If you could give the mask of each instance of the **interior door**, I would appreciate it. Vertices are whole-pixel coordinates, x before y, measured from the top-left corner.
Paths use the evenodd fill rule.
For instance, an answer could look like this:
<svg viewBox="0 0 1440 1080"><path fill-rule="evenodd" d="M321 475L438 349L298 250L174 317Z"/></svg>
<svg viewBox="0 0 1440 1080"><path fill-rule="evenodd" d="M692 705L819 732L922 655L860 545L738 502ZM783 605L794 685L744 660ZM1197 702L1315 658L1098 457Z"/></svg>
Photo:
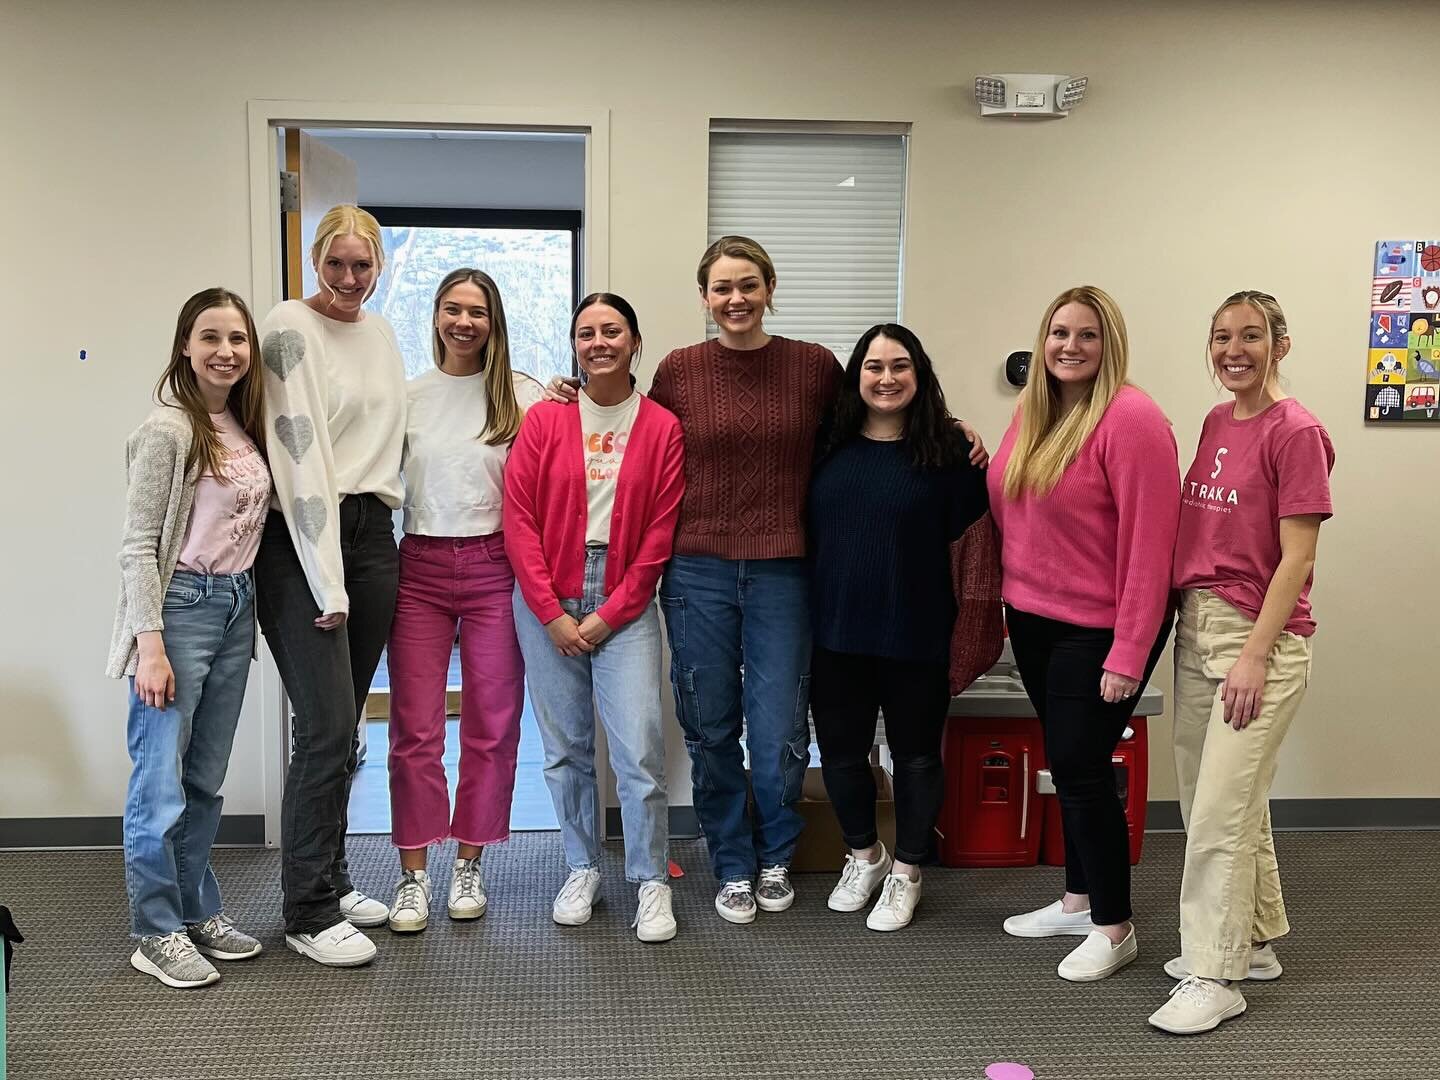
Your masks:
<svg viewBox="0 0 1440 1080"><path fill-rule="evenodd" d="M356 164L352 159L299 129L285 129L285 170L295 175L298 189L298 209L282 212L282 235L284 243L285 299L298 299L314 293L319 286L309 256L309 249L319 220L332 206L358 203L358 181Z"/></svg>

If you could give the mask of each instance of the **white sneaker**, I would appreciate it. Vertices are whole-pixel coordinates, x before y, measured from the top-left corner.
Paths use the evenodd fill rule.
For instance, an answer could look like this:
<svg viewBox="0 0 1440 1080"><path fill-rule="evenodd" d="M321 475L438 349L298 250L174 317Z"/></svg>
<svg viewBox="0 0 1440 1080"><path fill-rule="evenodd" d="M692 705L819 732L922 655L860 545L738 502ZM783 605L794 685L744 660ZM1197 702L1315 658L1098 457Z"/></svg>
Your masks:
<svg viewBox="0 0 1440 1080"><path fill-rule="evenodd" d="M650 943L662 942L674 938L677 932L677 926L672 909L672 893L670 885L657 881L648 881L639 886L637 912L633 926L640 941Z"/></svg>
<svg viewBox="0 0 1440 1080"><path fill-rule="evenodd" d="M344 920L314 934L285 934L287 947L326 966L343 967L361 966L373 960L377 952L375 945L348 921Z"/></svg>
<svg viewBox="0 0 1440 1080"><path fill-rule="evenodd" d="M1057 970L1060 977L1073 982L1086 982L1102 980L1133 961L1138 953L1138 946L1133 925L1125 939L1118 945L1113 944L1107 936L1098 930L1090 931L1083 942L1061 961Z"/></svg>
<svg viewBox="0 0 1440 1080"><path fill-rule="evenodd" d="M480 855L468 860L457 857L453 870L448 900L448 913L451 919L458 920L478 919L486 913L488 902L480 870Z"/></svg>
<svg viewBox="0 0 1440 1080"><path fill-rule="evenodd" d="M892 858L881 844L880 855L875 862L865 862L848 853L838 884L833 889L827 901L828 909L839 912L854 912L866 906L874 892L885 879L893 863Z"/></svg>
<svg viewBox="0 0 1440 1080"><path fill-rule="evenodd" d="M913 880L904 875L890 874L885 877L880 897L866 919L867 928L878 931L892 931L901 929L909 925L921 895L921 883L919 879Z"/></svg>
<svg viewBox="0 0 1440 1080"><path fill-rule="evenodd" d="M387 914L390 930L400 933L409 933L423 931L428 924L429 904L432 886L431 880L425 870L404 871L396 887L395 899Z"/></svg>
<svg viewBox="0 0 1440 1080"><path fill-rule="evenodd" d="M1236 985L1188 975L1172 988L1169 1000L1147 1019L1152 1026L1176 1035L1197 1034L1212 1030L1225 1020L1239 1015L1246 1011L1248 1004Z"/></svg>
<svg viewBox="0 0 1440 1080"><path fill-rule="evenodd" d="M1272 946L1268 944L1253 948L1250 955L1250 966L1245 978L1254 981L1272 981L1280 978L1284 970ZM1167 961L1164 967L1165 973L1176 980L1183 980L1191 974L1187 969L1182 955Z"/></svg>
<svg viewBox="0 0 1440 1080"><path fill-rule="evenodd" d="M354 926L369 928L384 925L389 918L389 909L380 901L373 899L358 891L353 889L339 899L340 913Z"/></svg>
<svg viewBox="0 0 1440 1080"><path fill-rule="evenodd" d="M552 918L558 925L582 925L591 919L593 906L600 887L600 873L598 869L589 868L580 870L572 870L555 898L552 909Z"/></svg>
<svg viewBox="0 0 1440 1080"><path fill-rule="evenodd" d="M1037 910L1007 918L1003 925L1004 932L1013 936L1025 938L1040 938L1056 936L1087 936L1093 928L1089 909L1072 913L1062 912L1062 901L1058 901Z"/></svg>

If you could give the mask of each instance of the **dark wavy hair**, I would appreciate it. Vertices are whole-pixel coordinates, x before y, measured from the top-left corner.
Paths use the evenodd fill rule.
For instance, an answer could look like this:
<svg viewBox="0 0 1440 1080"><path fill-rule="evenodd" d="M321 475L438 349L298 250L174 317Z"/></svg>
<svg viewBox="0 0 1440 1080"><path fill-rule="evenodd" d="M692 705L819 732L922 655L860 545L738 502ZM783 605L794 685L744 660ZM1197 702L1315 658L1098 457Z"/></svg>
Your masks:
<svg viewBox="0 0 1440 1080"><path fill-rule="evenodd" d="M843 444L861 433L867 414L867 407L859 394L860 377L868 349L875 339L882 336L899 344L911 358L918 388L905 417L904 441L916 468L935 469L947 468L967 460L969 445L948 410L943 391L935 375L932 362L917 336L903 325L888 323L874 325L858 339L845 368L838 399L818 443L820 460L826 458Z"/></svg>

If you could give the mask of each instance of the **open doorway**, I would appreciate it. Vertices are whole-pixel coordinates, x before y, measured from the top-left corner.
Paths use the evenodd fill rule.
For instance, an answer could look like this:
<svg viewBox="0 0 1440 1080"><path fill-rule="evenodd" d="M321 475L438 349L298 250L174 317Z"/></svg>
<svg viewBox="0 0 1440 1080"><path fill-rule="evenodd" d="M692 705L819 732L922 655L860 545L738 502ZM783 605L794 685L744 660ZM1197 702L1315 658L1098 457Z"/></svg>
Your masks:
<svg viewBox="0 0 1440 1080"><path fill-rule="evenodd" d="M305 126L280 132L303 147L302 170L324 174L311 180L311 191L324 191L323 203L354 201L374 214L381 225L386 267L365 309L384 316L395 329L409 379L433 368L431 349L433 298L436 285L450 271L463 265L482 269L496 280L505 303L514 369L544 382L553 374L572 372L567 320L582 290L583 213L586 191L586 136L579 132L315 127ZM351 833L389 833L390 825L387 761L390 681L383 655L371 689L362 730L362 757L352 793L349 818ZM543 780L541 743L527 694L511 818L515 830L554 829L557 821ZM447 737L444 761L453 797L458 778L459 650L452 650L447 698ZM394 514L398 540L402 515Z"/></svg>

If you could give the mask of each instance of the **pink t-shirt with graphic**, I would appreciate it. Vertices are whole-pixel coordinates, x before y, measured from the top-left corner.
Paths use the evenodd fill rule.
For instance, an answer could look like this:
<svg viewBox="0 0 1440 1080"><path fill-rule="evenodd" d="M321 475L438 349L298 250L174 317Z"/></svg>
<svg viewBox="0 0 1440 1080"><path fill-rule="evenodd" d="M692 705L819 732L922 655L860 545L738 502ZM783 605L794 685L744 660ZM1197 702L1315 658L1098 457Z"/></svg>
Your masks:
<svg viewBox="0 0 1440 1080"><path fill-rule="evenodd" d="M1334 449L1321 422L1293 398L1286 398L1253 418L1235 420L1233 401L1214 407L1204 421L1195 459L1184 480L1173 579L1179 589L1209 589L1252 620L1258 618L1264 597L1281 557L1279 522L1282 517L1316 514L1328 519L1333 512L1328 478L1334 463ZM1305 584L1284 630L1302 636L1313 635L1315 624L1308 599L1312 577Z"/></svg>
<svg viewBox="0 0 1440 1080"><path fill-rule="evenodd" d="M250 568L255 559L268 510L272 477L262 454L229 411L210 415L227 453L220 467L227 483L208 473L198 479L191 516L177 566L183 570L213 574L239 574Z"/></svg>

